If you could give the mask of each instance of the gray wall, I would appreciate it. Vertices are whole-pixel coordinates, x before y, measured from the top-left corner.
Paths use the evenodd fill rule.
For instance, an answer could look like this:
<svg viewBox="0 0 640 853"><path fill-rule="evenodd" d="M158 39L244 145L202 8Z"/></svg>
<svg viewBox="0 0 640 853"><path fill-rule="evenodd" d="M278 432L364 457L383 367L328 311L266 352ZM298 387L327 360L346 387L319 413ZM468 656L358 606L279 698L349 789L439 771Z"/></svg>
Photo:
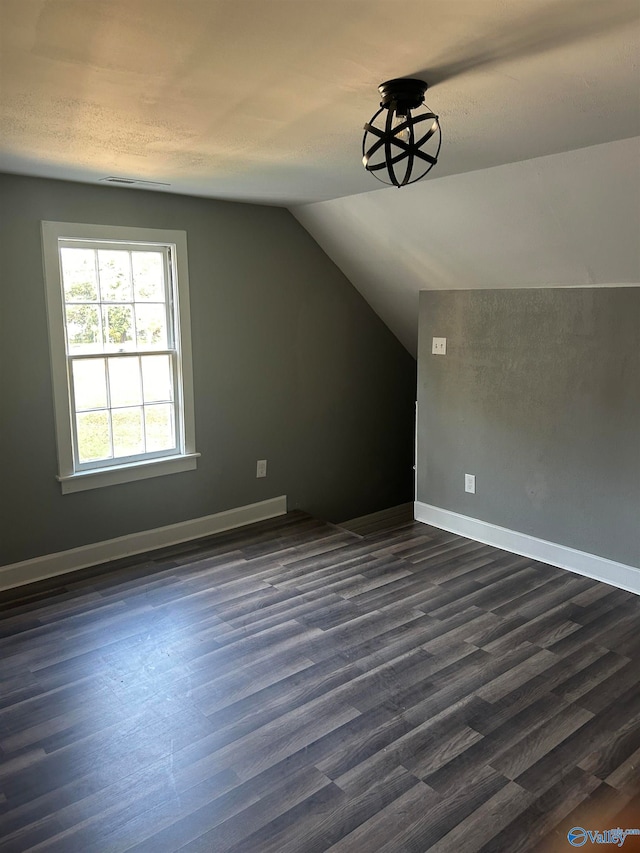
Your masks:
<svg viewBox="0 0 640 853"><path fill-rule="evenodd" d="M420 501L640 568L640 287L424 292L420 294L418 381L418 497ZM447 337L447 356L430 355L432 336ZM464 493L464 472L476 474L476 495Z"/></svg>
<svg viewBox="0 0 640 853"><path fill-rule="evenodd" d="M413 413L415 362L293 216L283 209L5 175L0 177L1 236L0 241L0 381L2 474L0 524L0 565L287 494L290 508L301 508L328 520L341 520L412 499ZM179 229L187 231L190 275L197 448L202 454L197 471L62 496L56 478L56 456L40 238L40 219ZM256 459L268 459L268 479L255 480Z"/></svg>

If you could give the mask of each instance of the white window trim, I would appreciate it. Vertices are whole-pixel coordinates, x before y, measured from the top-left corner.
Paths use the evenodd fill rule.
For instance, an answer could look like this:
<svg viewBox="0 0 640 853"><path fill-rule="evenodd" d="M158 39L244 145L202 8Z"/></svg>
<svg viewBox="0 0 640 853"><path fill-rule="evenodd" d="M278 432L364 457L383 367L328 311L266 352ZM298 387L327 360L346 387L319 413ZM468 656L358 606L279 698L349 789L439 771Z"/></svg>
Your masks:
<svg viewBox="0 0 640 853"><path fill-rule="evenodd" d="M58 456L58 478L63 494L196 469L198 455L196 451L188 273L186 231L42 221L43 260L50 347L56 433ZM145 243L171 246L177 273L176 297L178 302L179 323L178 327L182 380L182 408L184 424L184 452L174 455L77 472L74 468L72 438L70 397L67 373L62 287L58 243L60 239L66 240L81 239L106 241Z"/></svg>

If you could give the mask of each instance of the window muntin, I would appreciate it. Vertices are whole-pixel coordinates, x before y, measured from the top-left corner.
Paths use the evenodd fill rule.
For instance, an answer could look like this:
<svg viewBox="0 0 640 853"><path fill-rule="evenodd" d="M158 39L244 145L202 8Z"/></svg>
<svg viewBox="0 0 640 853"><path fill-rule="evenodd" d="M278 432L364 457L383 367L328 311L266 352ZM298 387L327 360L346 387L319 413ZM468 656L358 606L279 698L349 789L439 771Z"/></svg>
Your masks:
<svg viewBox="0 0 640 853"><path fill-rule="evenodd" d="M120 464L180 452L181 424L175 394L178 359L175 302L172 291L171 256L169 247L128 244L112 245L97 242L58 240L65 325L65 340L71 407L74 466L77 471L104 466L112 461Z"/></svg>
<svg viewBox="0 0 640 853"><path fill-rule="evenodd" d="M64 492L195 468L195 448L185 232L163 232L145 229L43 222L43 241L60 474Z"/></svg>

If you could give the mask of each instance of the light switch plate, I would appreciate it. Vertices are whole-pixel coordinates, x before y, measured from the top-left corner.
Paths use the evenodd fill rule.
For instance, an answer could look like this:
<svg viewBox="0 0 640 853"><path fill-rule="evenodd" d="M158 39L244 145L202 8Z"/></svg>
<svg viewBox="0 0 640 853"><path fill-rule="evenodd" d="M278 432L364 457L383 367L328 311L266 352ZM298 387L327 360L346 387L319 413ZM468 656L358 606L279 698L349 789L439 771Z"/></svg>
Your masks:
<svg viewBox="0 0 640 853"><path fill-rule="evenodd" d="M432 337L432 354L442 355L446 355L446 338L442 337Z"/></svg>

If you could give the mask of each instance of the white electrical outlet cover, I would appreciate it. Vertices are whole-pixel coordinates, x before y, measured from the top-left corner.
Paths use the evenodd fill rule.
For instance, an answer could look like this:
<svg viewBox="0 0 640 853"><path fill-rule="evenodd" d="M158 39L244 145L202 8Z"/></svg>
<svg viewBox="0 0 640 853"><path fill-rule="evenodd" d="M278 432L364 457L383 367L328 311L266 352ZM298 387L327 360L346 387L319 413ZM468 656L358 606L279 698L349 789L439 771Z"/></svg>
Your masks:
<svg viewBox="0 0 640 853"><path fill-rule="evenodd" d="M432 337L432 354L441 355L446 355L446 338L442 337Z"/></svg>

